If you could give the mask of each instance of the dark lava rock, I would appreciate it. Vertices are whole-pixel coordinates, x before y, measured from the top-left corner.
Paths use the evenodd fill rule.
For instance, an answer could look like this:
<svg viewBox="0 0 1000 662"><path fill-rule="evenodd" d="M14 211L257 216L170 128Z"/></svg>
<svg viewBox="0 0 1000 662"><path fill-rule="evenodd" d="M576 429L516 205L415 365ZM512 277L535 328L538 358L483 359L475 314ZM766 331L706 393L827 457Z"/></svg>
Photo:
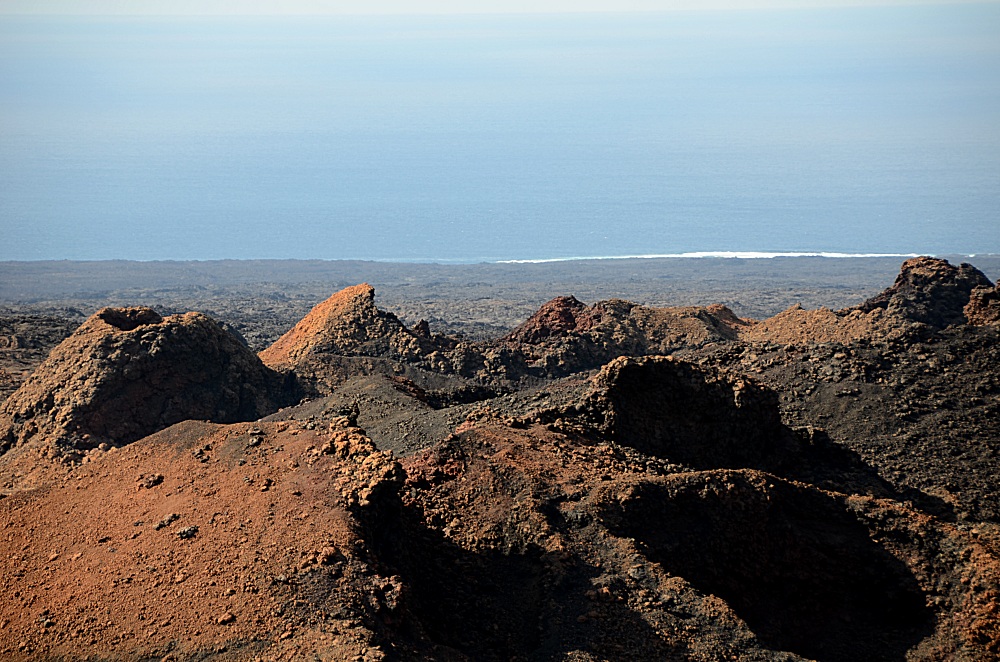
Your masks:
<svg viewBox="0 0 1000 662"><path fill-rule="evenodd" d="M611 361L593 378L593 389L583 405L588 417L614 441L652 455L662 457L697 468L758 467L777 450L776 446L789 432L782 423L776 393L740 375L701 367L667 357L622 358Z"/></svg>
<svg viewBox="0 0 1000 662"><path fill-rule="evenodd" d="M972 291L979 287L992 288L993 285L983 273L970 264L963 263L957 267L942 259L927 257L917 257L905 261L894 284L883 292L854 308L846 309L868 312L878 308L912 321L924 323L937 329L966 322L965 307L969 302Z"/></svg>
<svg viewBox="0 0 1000 662"><path fill-rule="evenodd" d="M537 377L560 377L599 367L616 357L631 356L668 355L683 348L698 347L713 343L736 340L740 328L749 324L724 306L652 308L617 299L601 301L587 307L572 297L560 297L545 304L528 320L502 339L499 343L512 352L523 355L524 373Z"/></svg>
<svg viewBox="0 0 1000 662"><path fill-rule="evenodd" d="M197 535L199 531L199 527L195 526L189 526L179 530L177 533L178 537L182 539L189 539L193 538Z"/></svg>

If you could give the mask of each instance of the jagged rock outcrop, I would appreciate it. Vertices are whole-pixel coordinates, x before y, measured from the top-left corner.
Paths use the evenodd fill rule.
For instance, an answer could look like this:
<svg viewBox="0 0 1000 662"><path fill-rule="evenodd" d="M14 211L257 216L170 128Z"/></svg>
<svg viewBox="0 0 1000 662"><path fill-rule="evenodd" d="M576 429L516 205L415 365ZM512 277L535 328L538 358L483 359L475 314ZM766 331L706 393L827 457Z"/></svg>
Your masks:
<svg viewBox="0 0 1000 662"><path fill-rule="evenodd" d="M883 292L858 306L844 311L859 310L866 313L878 309L907 320L923 323L935 328L943 328L953 324L961 324L967 322L964 310L969 301L972 291L978 287L992 288L993 285L983 273L970 264L962 263L957 267L942 259L927 257L917 257L905 261L894 284Z"/></svg>
<svg viewBox="0 0 1000 662"><path fill-rule="evenodd" d="M905 338L924 325L932 329L942 329L950 325L966 323L969 313L977 320L989 320L991 315L990 300L992 284L982 272L967 263L956 267L945 260L928 257L918 257L904 261L894 284L879 294L856 306L834 311L828 309L806 310L797 305L772 317L741 330L740 337L743 341L789 344L831 343L848 344L859 341L882 342Z"/></svg>
<svg viewBox="0 0 1000 662"><path fill-rule="evenodd" d="M550 338L568 336L574 333L580 333L593 327L600 319L600 311L593 307L589 307L572 296L562 296L553 299L543 305L528 319L504 337L507 342L536 344Z"/></svg>
<svg viewBox="0 0 1000 662"><path fill-rule="evenodd" d="M556 298L542 306L530 319L498 341L472 342L431 334L426 322L409 329L393 314L375 307L375 289L364 283L343 290L321 303L273 345L258 354L265 364L279 371L293 371L308 393L327 394L351 375L383 373L402 375L439 389L434 379L444 376L461 380L452 387L468 389L463 380L502 389L526 379L559 377L598 367L617 356L667 354L682 348L735 339L738 329L749 324L721 305L677 308L650 308L621 300L607 300L588 306L570 296Z"/></svg>
<svg viewBox="0 0 1000 662"><path fill-rule="evenodd" d="M461 351L456 359L443 353L456 348L456 340L430 333L427 322L419 323L414 330L409 329L393 314L375 307L375 289L367 283L343 289L316 306L299 322L272 345L259 353L261 360L275 370L294 374L299 388L309 395L327 395L352 376L373 374L402 375L425 382L441 374L472 374L482 369L482 356L475 352L468 361ZM427 384L433 389L437 384Z"/></svg>
<svg viewBox="0 0 1000 662"><path fill-rule="evenodd" d="M713 369L704 368L668 357L620 357L605 365L591 381L591 389L581 407L584 418L590 420L607 438L649 454L698 468L745 467L762 466L778 449L789 432L782 424L776 394L744 377Z"/></svg>
<svg viewBox="0 0 1000 662"><path fill-rule="evenodd" d="M377 541L381 556L413 590L410 594L430 637L473 658L489 650L495 657L617 659L816 659L836 662L861 659L970 659L997 654L1000 638L995 617L1000 566L983 546L963 532L894 501L832 493L752 469L690 471L616 443L579 443L578 437L538 425L513 430L494 419L482 419L425 452L402 460L408 478L403 501L416 504L429 528L439 532L442 542L432 545L419 536L392 535Z"/></svg>
<svg viewBox="0 0 1000 662"><path fill-rule="evenodd" d="M557 377L597 367L618 356L668 355L679 349L736 339L739 329L751 323L739 318L724 306L659 308L652 308L617 299L603 301L587 306L572 297L560 297L547 302L530 318L499 341L523 354L530 373L538 376Z"/></svg>
<svg viewBox="0 0 1000 662"><path fill-rule="evenodd" d="M964 312L969 324L979 326L991 324L1000 324L1000 287L978 287L972 290L968 303L965 307Z"/></svg>
<svg viewBox="0 0 1000 662"><path fill-rule="evenodd" d="M204 314L192 313L163 317L150 308L103 308L54 349L32 376L0 408L0 452L34 439L49 441L68 451L88 449L103 443L118 445L129 443L180 421L194 419L228 422L254 420L274 411L287 402L285 378L265 367L246 346Z"/></svg>
<svg viewBox="0 0 1000 662"><path fill-rule="evenodd" d="M424 346L428 340L427 333L415 333L406 328L394 314L378 309L374 303L375 291L371 285L365 283L341 290L313 308L310 313L272 345L258 354L265 364L276 369L291 369L313 357L326 355L337 356L361 356L415 360L430 348Z"/></svg>

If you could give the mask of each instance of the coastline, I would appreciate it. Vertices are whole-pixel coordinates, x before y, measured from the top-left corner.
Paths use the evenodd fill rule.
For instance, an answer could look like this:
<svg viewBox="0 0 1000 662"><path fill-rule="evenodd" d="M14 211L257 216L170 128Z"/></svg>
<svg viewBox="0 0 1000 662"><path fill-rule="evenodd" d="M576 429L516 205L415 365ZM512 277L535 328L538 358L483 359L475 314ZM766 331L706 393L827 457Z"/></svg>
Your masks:
<svg viewBox="0 0 1000 662"><path fill-rule="evenodd" d="M921 253L853 253L831 252L777 252L755 251L698 251L694 252L658 254L553 258L498 260L497 263L506 264L519 264L599 260L650 259L688 259L711 258L736 259L769 259L787 257L817 257L837 259L866 258L900 258L904 259L921 255ZM925 254L934 258L936 254ZM975 257L973 254L966 257Z"/></svg>
<svg viewBox="0 0 1000 662"><path fill-rule="evenodd" d="M152 306L166 313L198 310L245 329L258 327L261 314L269 319L267 332L252 340L256 345L271 340L335 291L364 282L375 287L379 303L410 325L423 318L440 330L490 336L521 323L543 303L557 296L571 295L584 302L619 299L654 307L723 304L743 318L764 319L791 307L840 309L875 295L895 279L907 255L838 257L768 254L768 258L691 254L687 257L635 257L458 264L384 262L357 260L69 261L0 262L0 312L7 314L45 314L78 319L106 306ZM1000 281L1000 255L938 255L953 263L970 262L994 282Z"/></svg>

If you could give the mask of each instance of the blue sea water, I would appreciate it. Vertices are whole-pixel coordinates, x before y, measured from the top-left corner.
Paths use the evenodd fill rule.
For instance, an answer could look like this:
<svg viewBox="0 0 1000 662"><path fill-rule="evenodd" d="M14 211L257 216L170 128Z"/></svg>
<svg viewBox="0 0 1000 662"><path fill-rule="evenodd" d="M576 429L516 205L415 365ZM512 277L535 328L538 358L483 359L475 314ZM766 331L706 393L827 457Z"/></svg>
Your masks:
<svg viewBox="0 0 1000 662"><path fill-rule="evenodd" d="M104 259L329 258L462 262L705 252L1000 253L1000 6L995 4L737 12L513 16L172 18L128 17L0 17L0 260Z"/></svg>

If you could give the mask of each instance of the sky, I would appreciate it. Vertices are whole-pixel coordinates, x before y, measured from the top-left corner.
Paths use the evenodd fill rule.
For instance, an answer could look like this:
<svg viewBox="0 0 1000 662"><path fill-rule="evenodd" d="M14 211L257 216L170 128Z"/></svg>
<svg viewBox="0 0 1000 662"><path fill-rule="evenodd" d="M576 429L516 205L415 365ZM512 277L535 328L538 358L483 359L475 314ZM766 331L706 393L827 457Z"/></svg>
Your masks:
<svg viewBox="0 0 1000 662"><path fill-rule="evenodd" d="M430 14L616 12L690 10L744 10L748 9L923 5L932 4L968 4L967 0L474 0L368 0L362 3L355 0L0 0L0 14L88 14L99 15L132 14L155 15L328 14ZM996 4L996 0L980 0L979 4Z"/></svg>

